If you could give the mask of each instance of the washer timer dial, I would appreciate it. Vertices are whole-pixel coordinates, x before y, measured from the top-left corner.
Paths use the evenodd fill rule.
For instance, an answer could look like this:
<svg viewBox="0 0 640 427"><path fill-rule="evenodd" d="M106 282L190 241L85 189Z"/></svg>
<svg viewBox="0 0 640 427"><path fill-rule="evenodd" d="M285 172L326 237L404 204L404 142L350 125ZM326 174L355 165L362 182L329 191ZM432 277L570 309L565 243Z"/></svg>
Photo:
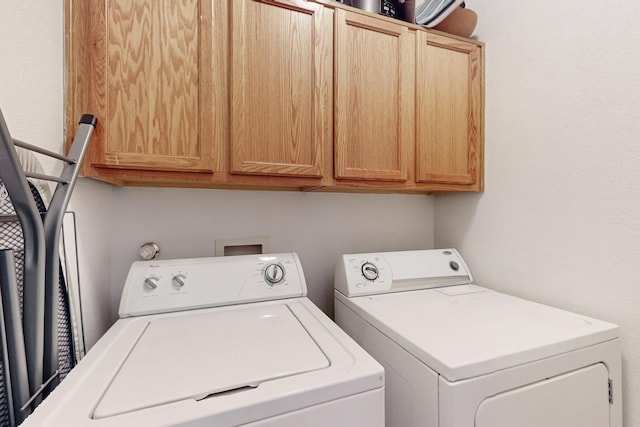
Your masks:
<svg viewBox="0 0 640 427"><path fill-rule="evenodd" d="M285 276L285 271L283 266L279 264L268 264L264 269L264 278L268 285L272 286L281 282L282 282Z"/></svg>

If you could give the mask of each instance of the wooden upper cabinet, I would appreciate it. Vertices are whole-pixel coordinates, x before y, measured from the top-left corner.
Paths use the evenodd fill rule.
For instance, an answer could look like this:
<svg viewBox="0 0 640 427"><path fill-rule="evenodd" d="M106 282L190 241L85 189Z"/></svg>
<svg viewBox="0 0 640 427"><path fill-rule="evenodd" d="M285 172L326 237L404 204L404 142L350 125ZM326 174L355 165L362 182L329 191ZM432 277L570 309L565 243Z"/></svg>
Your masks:
<svg viewBox="0 0 640 427"><path fill-rule="evenodd" d="M332 72L333 52L332 10L311 2L301 1L284 1L233 0L228 3L231 10L231 71L229 76L231 88L231 143L230 152L232 173L282 176L323 177L324 149L331 140Z"/></svg>
<svg viewBox="0 0 640 427"><path fill-rule="evenodd" d="M360 191L434 192L483 190L483 140L484 100L483 44L348 7L334 1L280 0L65 0L66 54L68 74L66 120L69 140L82 113L95 114L99 120L82 167L82 174L118 184L194 187Z"/></svg>
<svg viewBox="0 0 640 427"><path fill-rule="evenodd" d="M417 51L417 83L416 126L417 132L416 161L416 181L422 183L434 183L476 185L475 191L482 190L483 182L483 81L482 52L479 44L419 31Z"/></svg>
<svg viewBox="0 0 640 427"><path fill-rule="evenodd" d="M206 67L207 59L201 56L208 51L201 46L209 37L211 22L207 2L195 0L101 0L79 1L70 0L71 48L70 75L75 79L70 86L70 102L76 110L70 120L76 120L81 112L90 112L98 116L98 126L87 157L88 164L94 167L189 171L211 171L211 142L207 137L211 133L204 115L210 108L202 103L202 87L207 85L208 76L202 72L201 67L209 73L212 67Z"/></svg>
<svg viewBox="0 0 640 427"><path fill-rule="evenodd" d="M415 32L403 24L338 9L336 15L335 104L335 153L335 179L405 181L409 178L408 161L415 136L414 126Z"/></svg>

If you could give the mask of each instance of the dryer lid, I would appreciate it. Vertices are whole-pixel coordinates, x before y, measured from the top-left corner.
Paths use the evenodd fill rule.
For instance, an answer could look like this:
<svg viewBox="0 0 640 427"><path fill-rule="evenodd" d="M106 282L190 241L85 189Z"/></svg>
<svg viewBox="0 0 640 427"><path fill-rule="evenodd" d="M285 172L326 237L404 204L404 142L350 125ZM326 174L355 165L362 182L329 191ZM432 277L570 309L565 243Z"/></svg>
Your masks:
<svg viewBox="0 0 640 427"><path fill-rule="evenodd" d="M618 329L616 325L496 292L474 285L460 285L442 288L353 298L340 298L344 302L350 305L369 322L428 366L451 381L475 377L614 339L618 336Z"/></svg>
<svg viewBox="0 0 640 427"><path fill-rule="evenodd" d="M160 318L150 321L142 334L127 356L100 400L93 414L93 418L102 418L187 399L200 400L213 395L258 387L264 382L316 370L327 368L330 362L286 304L275 304L209 313Z"/></svg>

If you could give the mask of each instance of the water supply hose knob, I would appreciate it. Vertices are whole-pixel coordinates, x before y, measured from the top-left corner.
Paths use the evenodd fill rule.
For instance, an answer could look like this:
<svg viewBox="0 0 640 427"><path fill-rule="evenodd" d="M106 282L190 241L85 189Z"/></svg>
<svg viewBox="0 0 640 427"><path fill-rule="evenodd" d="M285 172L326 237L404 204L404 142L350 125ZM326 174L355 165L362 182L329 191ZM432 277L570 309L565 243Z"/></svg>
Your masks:
<svg viewBox="0 0 640 427"><path fill-rule="evenodd" d="M153 242L147 242L140 247L138 251L140 257L144 260L152 260L156 258L160 251L159 245Z"/></svg>

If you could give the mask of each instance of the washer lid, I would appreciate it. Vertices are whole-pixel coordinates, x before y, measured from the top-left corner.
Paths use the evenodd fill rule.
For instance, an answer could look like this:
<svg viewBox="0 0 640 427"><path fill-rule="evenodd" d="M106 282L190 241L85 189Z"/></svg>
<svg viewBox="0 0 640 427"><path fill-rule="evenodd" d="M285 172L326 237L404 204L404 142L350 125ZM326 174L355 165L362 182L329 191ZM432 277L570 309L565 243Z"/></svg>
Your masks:
<svg viewBox="0 0 640 427"><path fill-rule="evenodd" d="M94 411L93 418L102 418L187 399L199 400L211 395L259 386L262 382L329 367L328 360L286 304L278 304L187 316L160 318L150 321L109 385Z"/></svg>
<svg viewBox="0 0 640 427"><path fill-rule="evenodd" d="M473 285L460 285L442 288L353 298L339 298L345 303L351 306L368 321L424 363L451 381L475 377L613 339L618 336L618 327L612 324L496 292Z"/></svg>

